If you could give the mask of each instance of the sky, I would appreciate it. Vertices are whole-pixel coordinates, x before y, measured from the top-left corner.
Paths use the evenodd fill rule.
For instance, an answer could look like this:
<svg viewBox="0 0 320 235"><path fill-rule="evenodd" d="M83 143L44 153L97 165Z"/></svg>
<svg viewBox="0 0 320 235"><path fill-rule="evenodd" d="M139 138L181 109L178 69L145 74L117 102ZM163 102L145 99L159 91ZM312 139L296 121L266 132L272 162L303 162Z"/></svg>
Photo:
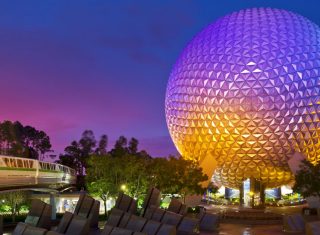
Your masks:
<svg viewBox="0 0 320 235"><path fill-rule="evenodd" d="M211 0L181 0L177 1L167 0L156 1L144 0L121 1L71 0L20 0L0 0L0 122L4 120L19 121L25 125L31 125L40 130L44 130L49 135L56 154L62 153L64 148L72 141L80 138L82 132L87 129L93 130L97 139L103 134L107 134L110 140L108 148L111 149L114 141L121 135L138 138L140 145L140 149L144 149L153 156L164 156L177 153L169 135L165 120L164 105L166 85L172 67L182 50L197 32L224 15L241 9L255 7L270 7L290 10L300 14L320 25L320 0L225 0L221 1Z"/></svg>

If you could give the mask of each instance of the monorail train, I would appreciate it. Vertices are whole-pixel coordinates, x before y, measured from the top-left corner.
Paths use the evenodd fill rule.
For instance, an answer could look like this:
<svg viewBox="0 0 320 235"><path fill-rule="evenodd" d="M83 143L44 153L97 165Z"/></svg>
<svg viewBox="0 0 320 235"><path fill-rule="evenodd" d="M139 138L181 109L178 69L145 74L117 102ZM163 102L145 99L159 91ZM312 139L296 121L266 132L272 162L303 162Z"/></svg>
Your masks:
<svg viewBox="0 0 320 235"><path fill-rule="evenodd" d="M31 185L48 185L51 187L58 187L62 185L70 184L74 184L76 180L76 173L74 169L65 166L60 164L45 162L40 161L31 159L8 156L0 155L0 188L6 188L16 186Z"/></svg>

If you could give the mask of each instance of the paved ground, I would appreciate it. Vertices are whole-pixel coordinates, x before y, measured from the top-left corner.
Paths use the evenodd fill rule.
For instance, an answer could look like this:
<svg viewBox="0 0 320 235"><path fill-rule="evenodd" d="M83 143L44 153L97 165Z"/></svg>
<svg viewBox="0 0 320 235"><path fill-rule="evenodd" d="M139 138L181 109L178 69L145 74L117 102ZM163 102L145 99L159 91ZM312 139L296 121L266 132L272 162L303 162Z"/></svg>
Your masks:
<svg viewBox="0 0 320 235"><path fill-rule="evenodd" d="M220 224L220 226L219 230L215 233L200 233L200 235L280 235L289 234L287 233L282 232L282 226L280 225L262 225L252 226L237 224ZM294 233L297 235L301 235L303 234L298 234Z"/></svg>
<svg viewBox="0 0 320 235"><path fill-rule="evenodd" d="M262 225L246 225L246 223L241 224L241 221L237 221L237 223L221 223L219 229L216 233L201 233L201 235L259 235L280 235L289 234L282 231L282 224ZM302 207L306 206L304 205L300 206L280 207L269 207L265 209L266 212L270 212L278 214L288 214L301 213ZM206 207L208 212L219 213L230 211L238 211L240 207L236 206L218 206L208 205ZM294 234L301 235L305 233L298 234L298 232Z"/></svg>
<svg viewBox="0 0 320 235"><path fill-rule="evenodd" d="M217 232L213 233L207 233L201 232L200 235L281 235L288 234L281 231L282 227L281 225L269 225L249 226L238 224L221 224L219 229ZM3 235L11 235L11 232L6 231ZM301 234L297 234L295 235L299 235Z"/></svg>
<svg viewBox="0 0 320 235"><path fill-rule="evenodd" d="M267 212L270 212L280 214L288 214L301 213L303 207L307 207L306 203L305 205L292 206L288 207L289 206L281 207L268 207L264 210ZM227 205L229 206L217 205L207 205L203 204L204 207L206 207L207 211L216 213L220 213L228 211L237 211L239 210L239 206L233 206Z"/></svg>

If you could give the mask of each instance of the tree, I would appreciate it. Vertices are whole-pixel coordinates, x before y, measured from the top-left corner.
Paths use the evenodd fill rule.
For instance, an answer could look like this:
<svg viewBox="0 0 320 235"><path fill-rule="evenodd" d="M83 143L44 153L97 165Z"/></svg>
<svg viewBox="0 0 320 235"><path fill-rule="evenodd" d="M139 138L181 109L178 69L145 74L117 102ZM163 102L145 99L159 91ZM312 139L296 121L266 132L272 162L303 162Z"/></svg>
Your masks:
<svg viewBox="0 0 320 235"><path fill-rule="evenodd" d="M40 159L46 152L50 151L51 147L50 139L48 135L44 132L38 130L33 127L29 126L24 126L19 122L3 121L5 122L0 123L0 150L1 154L5 154L10 155L35 159Z"/></svg>
<svg viewBox="0 0 320 235"><path fill-rule="evenodd" d="M13 192L5 193L0 195L1 200L3 200L6 205L10 207L12 219L13 222L15 222L15 218L17 214L19 214L20 209L23 204L26 203L28 196L27 192L23 191L15 191Z"/></svg>
<svg viewBox="0 0 320 235"><path fill-rule="evenodd" d="M99 155L106 155L107 153L108 137L107 135L102 135L99 141L97 149L95 151L96 154Z"/></svg>
<svg viewBox="0 0 320 235"><path fill-rule="evenodd" d="M82 134L82 136L80 140L79 141L80 147L81 145L82 155L85 157L87 157L94 152L94 147L96 146L96 142L94 134L92 130L85 130Z"/></svg>
<svg viewBox="0 0 320 235"><path fill-rule="evenodd" d="M110 155L114 157L121 157L127 154L128 153L127 148L127 138L123 136L120 136L116 142L113 149L110 151Z"/></svg>
<svg viewBox="0 0 320 235"><path fill-rule="evenodd" d="M128 151L129 154L137 154L138 149L138 145L139 143L137 139L133 138L131 138L129 142Z"/></svg>
<svg viewBox="0 0 320 235"><path fill-rule="evenodd" d="M170 158L176 163L177 167L177 173L178 171L177 178L178 181L177 186L177 191L182 197L185 203L185 200L186 196L191 195L199 195L204 193L206 189L201 184L201 182L206 181L208 180L208 176L204 174L203 175L202 169L197 163L189 160L186 160L181 157L177 159L175 158Z"/></svg>
<svg viewBox="0 0 320 235"><path fill-rule="evenodd" d="M86 179L86 185L89 193L95 196L99 196L104 202L106 211L106 202L107 198L112 197L116 197L122 186L125 185L125 193L135 198L140 198L147 189L148 185L148 180L146 168L147 166L146 159L138 156L132 155L125 155L121 157L113 157L110 155L101 156L96 155L89 157Z"/></svg>
<svg viewBox="0 0 320 235"><path fill-rule="evenodd" d="M57 163L68 166L76 170L77 175L82 175L83 173L80 158L81 160L81 150L79 145L77 141L72 141L71 144L64 149L65 154L59 156L59 160L56 161Z"/></svg>
<svg viewBox="0 0 320 235"><path fill-rule="evenodd" d="M107 215L107 201L108 197L115 197L119 191L120 183L118 178L119 164L119 159L113 158L108 155L102 156L92 155L88 160L88 165L86 179L86 185L88 190L90 194L100 197L104 201L105 215Z"/></svg>
<svg viewBox="0 0 320 235"><path fill-rule="evenodd" d="M295 183L293 189L293 191L298 193L302 195L303 197L316 196L320 197L320 164L313 164L307 160L303 160L301 163L300 168L296 173L295 178Z"/></svg>
<svg viewBox="0 0 320 235"><path fill-rule="evenodd" d="M151 180L152 185L160 189L162 192L170 194L180 194L184 201L186 196L194 194L203 194L207 188L202 188L201 182L208 180L208 176L202 173L202 169L197 163L189 160L186 160L181 157L176 158L171 155L168 159L164 158L153 159L153 160L148 168L150 171Z"/></svg>
<svg viewBox="0 0 320 235"><path fill-rule="evenodd" d="M98 179L95 181L91 182L87 184L87 188L90 193L94 196L97 196L103 201L104 205L105 216L107 217L108 213L107 212L107 201L110 195L110 191L109 190L112 186L112 182L107 181L103 179Z"/></svg>
<svg viewBox="0 0 320 235"><path fill-rule="evenodd" d="M59 160L55 162L74 168L77 172L77 175L83 176L85 172L85 169L87 164L87 160L91 154L93 154L95 150L94 149L96 142L93 131L89 130L85 130L82 135L80 140L78 141L72 141L70 145L65 148L64 151L65 153L59 156Z"/></svg>

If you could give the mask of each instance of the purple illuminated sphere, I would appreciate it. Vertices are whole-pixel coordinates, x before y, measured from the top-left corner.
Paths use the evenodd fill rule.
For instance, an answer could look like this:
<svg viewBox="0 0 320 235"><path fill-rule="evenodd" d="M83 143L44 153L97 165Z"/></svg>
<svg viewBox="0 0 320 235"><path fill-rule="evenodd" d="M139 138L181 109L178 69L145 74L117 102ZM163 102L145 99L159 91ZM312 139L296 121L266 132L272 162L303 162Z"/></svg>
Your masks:
<svg viewBox="0 0 320 235"><path fill-rule="evenodd" d="M167 124L172 138L181 155L188 159L198 160L200 164L212 162L213 182L233 188L238 188L243 181L252 177L260 181L267 187L275 187L292 182L293 178L287 162L295 152L301 152L312 162L318 161L320 157L320 30L318 26L300 15L283 10L264 8L243 10L228 15L217 20L195 36L183 51L173 68L167 87L165 106Z"/></svg>

